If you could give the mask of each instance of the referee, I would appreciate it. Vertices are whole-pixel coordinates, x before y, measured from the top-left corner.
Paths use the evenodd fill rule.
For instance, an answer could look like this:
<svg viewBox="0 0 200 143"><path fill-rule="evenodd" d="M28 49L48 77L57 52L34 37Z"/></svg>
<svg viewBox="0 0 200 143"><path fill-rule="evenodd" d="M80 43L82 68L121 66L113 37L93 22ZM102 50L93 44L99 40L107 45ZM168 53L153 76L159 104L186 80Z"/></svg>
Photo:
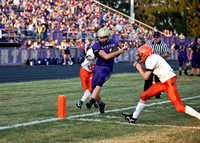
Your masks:
<svg viewBox="0 0 200 143"><path fill-rule="evenodd" d="M153 36L153 40L148 43L147 45L151 47L153 51L153 54L158 54L162 57L165 58L169 57L170 53L169 48L168 48L166 43L162 41L161 42L161 37L160 33L156 31L157 32L154 32ZM152 73L149 78L148 80L145 80L144 91L145 91L152 85L153 79L153 75L154 77L153 73ZM160 81L156 75L155 77L155 81L156 83L159 82L160 82ZM161 93L155 96L157 99L161 98Z"/></svg>

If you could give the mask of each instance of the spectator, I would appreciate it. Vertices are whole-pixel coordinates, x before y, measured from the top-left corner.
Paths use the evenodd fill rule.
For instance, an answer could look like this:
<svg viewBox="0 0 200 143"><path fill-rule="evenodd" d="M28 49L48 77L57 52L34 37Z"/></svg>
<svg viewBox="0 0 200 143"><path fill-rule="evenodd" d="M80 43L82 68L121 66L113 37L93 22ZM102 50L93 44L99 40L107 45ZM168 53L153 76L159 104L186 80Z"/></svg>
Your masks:
<svg viewBox="0 0 200 143"><path fill-rule="evenodd" d="M70 54L69 45L66 41L66 39L63 39L63 40L61 44L60 50L64 51L64 61L63 65L66 65L66 57L67 59L67 56L70 61L69 65L73 65L73 64Z"/></svg>
<svg viewBox="0 0 200 143"><path fill-rule="evenodd" d="M38 34L39 42L41 42L43 38L44 34L45 30L46 32L46 27L40 23L42 22L40 21L38 21L38 24L36 28L36 33Z"/></svg>
<svg viewBox="0 0 200 143"><path fill-rule="evenodd" d="M71 49L75 48L75 45L73 39L70 39L69 46Z"/></svg>
<svg viewBox="0 0 200 143"><path fill-rule="evenodd" d="M29 48L29 49L38 50L40 47L37 41L35 41Z"/></svg>
<svg viewBox="0 0 200 143"><path fill-rule="evenodd" d="M30 23L27 28L28 35L31 36L35 36L35 30L34 23Z"/></svg>
<svg viewBox="0 0 200 143"><path fill-rule="evenodd" d="M32 41L30 40L28 40L27 46L27 50L28 48L29 50L32 45Z"/></svg>
<svg viewBox="0 0 200 143"><path fill-rule="evenodd" d="M43 33L43 39L45 42L48 38L48 30L49 32L48 24L46 20L47 19L44 19L42 25L46 26L45 27L45 29Z"/></svg>
<svg viewBox="0 0 200 143"><path fill-rule="evenodd" d="M44 49L49 48L45 46L45 41L43 39L41 43L40 44L40 48L42 49Z"/></svg>
<svg viewBox="0 0 200 143"><path fill-rule="evenodd" d="M27 40L26 40L21 44L20 49L26 49L27 47Z"/></svg>

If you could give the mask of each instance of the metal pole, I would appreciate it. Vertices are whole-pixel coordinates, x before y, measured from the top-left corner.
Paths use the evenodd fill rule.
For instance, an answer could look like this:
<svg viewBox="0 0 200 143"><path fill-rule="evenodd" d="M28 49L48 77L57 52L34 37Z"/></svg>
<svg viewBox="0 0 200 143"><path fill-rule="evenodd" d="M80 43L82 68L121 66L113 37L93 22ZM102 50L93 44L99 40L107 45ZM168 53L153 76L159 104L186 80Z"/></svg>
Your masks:
<svg viewBox="0 0 200 143"><path fill-rule="evenodd" d="M130 0L130 17L135 18L134 9L134 0Z"/></svg>

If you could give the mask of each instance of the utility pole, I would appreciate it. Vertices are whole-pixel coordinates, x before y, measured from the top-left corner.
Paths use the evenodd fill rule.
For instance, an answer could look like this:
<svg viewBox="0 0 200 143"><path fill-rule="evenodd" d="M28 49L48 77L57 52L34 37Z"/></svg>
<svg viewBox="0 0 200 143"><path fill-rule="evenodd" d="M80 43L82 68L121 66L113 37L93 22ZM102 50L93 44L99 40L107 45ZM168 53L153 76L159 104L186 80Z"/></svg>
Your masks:
<svg viewBox="0 0 200 143"><path fill-rule="evenodd" d="M134 0L130 0L130 17L135 18L134 7Z"/></svg>

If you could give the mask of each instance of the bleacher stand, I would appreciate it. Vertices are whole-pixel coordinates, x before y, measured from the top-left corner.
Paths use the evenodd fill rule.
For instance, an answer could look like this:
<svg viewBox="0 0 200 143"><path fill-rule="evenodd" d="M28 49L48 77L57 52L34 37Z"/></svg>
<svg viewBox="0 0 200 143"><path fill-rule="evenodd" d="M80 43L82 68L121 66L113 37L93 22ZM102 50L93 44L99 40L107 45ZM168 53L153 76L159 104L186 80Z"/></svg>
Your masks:
<svg viewBox="0 0 200 143"><path fill-rule="evenodd" d="M24 48L30 49L30 47L34 47L31 44L38 42L36 47L31 49L46 48L55 48L55 41L57 41L59 45L63 39L67 39L67 42L71 45L70 48L81 48L80 40L83 46L87 40L95 41L96 37L96 32L99 28L104 27L110 29L113 38L117 39L123 44L130 48L137 48L152 39L152 32L157 28L152 28L141 23L126 17L121 13L101 5L100 3L94 0L9 0L6 2L0 2L0 17L1 21L0 26L0 43L21 43L19 47ZM165 30L165 34L172 37L172 32Z"/></svg>

